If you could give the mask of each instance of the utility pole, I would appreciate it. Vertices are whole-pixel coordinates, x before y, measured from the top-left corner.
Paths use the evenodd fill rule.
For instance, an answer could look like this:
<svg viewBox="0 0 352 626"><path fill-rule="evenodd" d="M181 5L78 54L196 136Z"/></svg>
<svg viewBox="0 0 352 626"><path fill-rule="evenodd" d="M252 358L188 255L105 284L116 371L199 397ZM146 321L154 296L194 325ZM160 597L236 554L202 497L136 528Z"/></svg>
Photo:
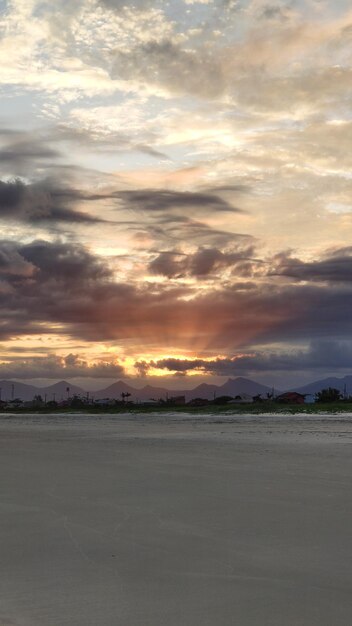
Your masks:
<svg viewBox="0 0 352 626"><path fill-rule="evenodd" d="M14 400L14 385L12 382L11 389L11 399Z"/></svg>

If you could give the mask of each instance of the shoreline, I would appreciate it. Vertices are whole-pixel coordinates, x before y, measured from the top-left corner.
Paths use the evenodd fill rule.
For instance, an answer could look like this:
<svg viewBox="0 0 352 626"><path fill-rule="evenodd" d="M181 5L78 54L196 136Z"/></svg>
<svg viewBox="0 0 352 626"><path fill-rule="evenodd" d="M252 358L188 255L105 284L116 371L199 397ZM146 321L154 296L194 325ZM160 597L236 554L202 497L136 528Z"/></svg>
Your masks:
<svg viewBox="0 0 352 626"><path fill-rule="evenodd" d="M159 406L155 407L139 405L122 406L80 407L48 407L46 406L0 409L0 415L17 414L82 414L89 414L93 415L108 414L116 415L125 414L161 414L178 413L199 414L206 415L210 414L257 415L286 414L290 415L301 414L305 415L326 414L337 414L349 413L352 415L352 402L301 404L297 405L270 403L264 403L229 405L228 404L218 405L194 406L183 405L175 406Z"/></svg>
<svg viewBox="0 0 352 626"><path fill-rule="evenodd" d="M148 410L115 410L103 409L96 411L92 411L79 409L55 410L17 410L0 411L0 419L8 417L25 417L29 416L58 417L66 417L83 416L99 418L105 416L120 418L133 417L168 417L185 416L199 418L227 418L264 418L277 417L288 418L292 417L301 418L315 418L345 416L352 419L352 406L347 409L330 409L305 410L292 408L279 410L255 411L226 409L220 410L209 410L181 408L171 408L159 410L152 409Z"/></svg>

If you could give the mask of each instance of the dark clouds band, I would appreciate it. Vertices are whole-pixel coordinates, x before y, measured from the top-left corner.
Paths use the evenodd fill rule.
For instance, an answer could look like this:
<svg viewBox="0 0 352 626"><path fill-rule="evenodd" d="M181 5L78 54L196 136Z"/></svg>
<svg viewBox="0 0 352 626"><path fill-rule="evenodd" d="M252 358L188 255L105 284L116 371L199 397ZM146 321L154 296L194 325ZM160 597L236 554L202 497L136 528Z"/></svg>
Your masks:
<svg viewBox="0 0 352 626"><path fill-rule="evenodd" d="M307 283L306 273L304 283L288 281L281 284L267 278L255 283L238 281L199 291L197 286L177 281L173 283L137 283L117 282L109 263L78 244L38 241L23 245L3 240L0 244L0 262L2 322L0 332L3 339L23 333L37 333L39 324L62 324L69 335L90 341L117 340L123 342L133 339L137 350L139 342L151 347L170 345L186 348L197 345L201 351L223 349L229 353L238 347L258 343L295 341L319 338L348 336L352 329L351 309L352 293L349 274L345 275L345 264L341 262L342 271L338 282L334 265L333 282L316 283L317 277L312 269L312 283ZM345 249L330 256L332 264L341 254L348 264L349 249ZM314 271L319 272L322 261L317 261Z"/></svg>

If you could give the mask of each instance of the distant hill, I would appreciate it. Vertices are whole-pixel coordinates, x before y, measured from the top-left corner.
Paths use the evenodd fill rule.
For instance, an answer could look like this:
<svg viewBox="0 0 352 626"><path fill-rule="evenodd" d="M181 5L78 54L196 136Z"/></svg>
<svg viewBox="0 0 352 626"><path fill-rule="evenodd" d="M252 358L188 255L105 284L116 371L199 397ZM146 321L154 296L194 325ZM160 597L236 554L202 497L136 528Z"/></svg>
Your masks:
<svg viewBox="0 0 352 626"><path fill-rule="evenodd" d="M13 399L11 398L25 400L32 400L34 396L41 392L37 387L23 383L12 381L4 380L0 381L1 396L1 400L6 401Z"/></svg>
<svg viewBox="0 0 352 626"><path fill-rule="evenodd" d="M41 395L43 399L47 395L47 401L53 400L55 396L56 401L60 401L67 398L68 393L71 398L74 395L86 395L86 391L81 388L71 384L66 381L61 381L46 387L39 387L15 381L0 380L1 399L6 401L13 399L20 399L24 401L31 401L35 395ZM66 391L69 387L69 392Z"/></svg>
<svg viewBox="0 0 352 626"><path fill-rule="evenodd" d="M68 396L71 397L75 395L86 395L87 392L81 388L70 383L66 381L60 381L52 385L39 389L38 393L44 398L45 393L48 401L54 399L54 395L56 401L60 401L63 399L67 399ZM69 390L67 393L67 388Z"/></svg>
<svg viewBox="0 0 352 626"><path fill-rule="evenodd" d="M96 399L101 399L108 398L117 399L121 400L121 393L130 393L132 400L136 398L136 389L123 381L118 381L100 390L94 391L91 395Z"/></svg>
<svg viewBox="0 0 352 626"><path fill-rule="evenodd" d="M161 398L166 399L167 396L178 395L182 394L185 392L172 391L162 387L156 387L149 385L145 385L142 389L135 388L123 381L118 381L106 387L91 394L97 399L110 398L121 400L122 393L130 393L131 395L130 400L135 401L143 401L153 399L159 399Z"/></svg>
<svg viewBox="0 0 352 626"><path fill-rule="evenodd" d="M240 377L234 379L229 378L228 381L218 388L217 395L229 395L234 397L243 393L247 394L251 396L260 395L266 398L266 394L272 392L272 388L261 384L246 378ZM274 393L280 393L277 389Z"/></svg>
<svg viewBox="0 0 352 626"><path fill-rule="evenodd" d="M183 395L183 392L179 392L178 390L169 390L165 388L161 387L157 387L149 385L145 385L142 389L136 391L136 397L140 400L145 399L143 400L154 399L161 399L159 398L165 399L170 396Z"/></svg>
<svg viewBox="0 0 352 626"><path fill-rule="evenodd" d="M330 377L319 380L301 387L294 390L303 394L314 394L326 388L330 387L338 389L342 394L345 388L348 395L352 395L352 375L348 375L342 378Z"/></svg>
<svg viewBox="0 0 352 626"><path fill-rule="evenodd" d="M184 395L187 401L193 398L202 398L210 400L216 397L226 395L234 396L244 393L254 396L260 394L264 397L273 390L271 388L246 378L239 377L235 379L230 378L224 384L220 386L212 384L203 383L190 390L174 389L169 389L162 387L156 387L147 385L140 389L136 389L123 381L119 381L101 390L97 391L93 394L96 399L107 398L121 399L121 394L127 392L131 394L131 400L138 401L142 401Z"/></svg>
<svg viewBox="0 0 352 626"><path fill-rule="evenodd" d="M114 383L98 391L90 392L89 396L99 399L109 398L120 400L123 393L129 393L131 401L144 401L152 399L164 399L175 396L185 396L186 401L196 398L202 398L210 400L216 397L226 395L234 397L243 393L253 396L260 394L264 397L271 392L271 388L246 378L239 377L234 379L229 378L223 385L218 385L203 383L190 390L170 389L148 385L138 389L121 380ZM60 401L74 395L87 396L87 391L66 381L60 381L46 387L38 387L22 383L10 381L1 381L0 386L3 400L9 400L13 397L31 401L35 395L41 395L43 399L46 395L47 401L52 400Z"/></svg>
<svg viewBox="0 0 352 626"><path fill-rule="evenodd" d="M230 378L222 385L218 386L218 385L203 383L191 390L177 392L180 394L185 395L187 400L194 398L202 398L211 400L215 397L225 396L225 395L234 397L243 393L251 396L255 396L260 394L265 398L267 393L271 393L272 388L266 386L246 378L240 377L234 379ZM174 391L172 395L176 395Z"/></svg>
<svg viewBox="0 0 352 626"><path fill-rule="evenodd" d="M185 395L187 402L193 398L199 398L206 399L210 400L214 398L214 396L225 395L219 392L220 387L213 384L202 383L192 390L180 391L176 393L179 395ZM174 391L172 395L177 395Z"/></svg>

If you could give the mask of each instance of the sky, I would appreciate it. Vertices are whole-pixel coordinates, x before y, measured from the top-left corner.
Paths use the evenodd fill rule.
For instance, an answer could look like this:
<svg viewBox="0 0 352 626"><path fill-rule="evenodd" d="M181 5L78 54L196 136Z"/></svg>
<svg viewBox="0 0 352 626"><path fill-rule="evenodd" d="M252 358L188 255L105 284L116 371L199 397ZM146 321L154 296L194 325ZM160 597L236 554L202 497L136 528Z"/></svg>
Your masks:
<svg viewBox="0 0 352 626"><path fill-rule="evenodd" d="M352 356L352 107L352 8L348 0L134 0L0 0L0 225L0 378L45 382L66 378L95 388L120 378L139 384L156 380L175 388L188 388L202 381L221 382L229 377L246 376L268 384L292 386L330 375L342 376L351 372Z"/></svg>

